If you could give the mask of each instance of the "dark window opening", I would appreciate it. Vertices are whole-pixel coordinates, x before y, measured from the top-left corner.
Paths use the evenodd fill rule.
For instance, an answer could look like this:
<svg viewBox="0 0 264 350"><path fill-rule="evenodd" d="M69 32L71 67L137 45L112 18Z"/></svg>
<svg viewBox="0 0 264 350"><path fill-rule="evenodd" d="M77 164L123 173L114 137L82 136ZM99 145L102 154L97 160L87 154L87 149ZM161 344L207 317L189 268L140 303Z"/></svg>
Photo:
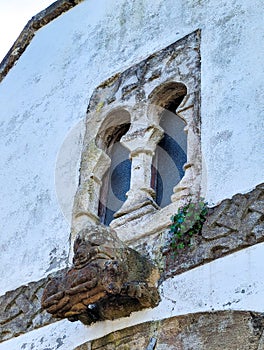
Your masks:
<svg viewBox="0 0 264 350"><path fill-rule="evenodd" d="M186 124L176 113L176 109L181 102L184 96L182 96L167 104L166 108L161 115L160 125L164 131L164 135L157 147L152 168L152 186L156 193L156 203L162 208L171 203L171 196L173 193L173 189L180 181L184 175L184 171L183 167L187 160L187 135L184 130Z"/></svg>
<svg viewBox="0 0 264 350"><path fill-rule="evenodd" d="M111 159L111 164L109 169L105 175L102 184L100 197L98 214L101 222L106 225L110 224L114 217L114 213L121 208L126 199L126 194L129 190L130 186L131 170L131 162L129 159L129 152L120 142L121 137L126 134L131 124L127 123L113 127L106 132L107 136L105 140L106 148L107 146L106 152Z"/></svg>

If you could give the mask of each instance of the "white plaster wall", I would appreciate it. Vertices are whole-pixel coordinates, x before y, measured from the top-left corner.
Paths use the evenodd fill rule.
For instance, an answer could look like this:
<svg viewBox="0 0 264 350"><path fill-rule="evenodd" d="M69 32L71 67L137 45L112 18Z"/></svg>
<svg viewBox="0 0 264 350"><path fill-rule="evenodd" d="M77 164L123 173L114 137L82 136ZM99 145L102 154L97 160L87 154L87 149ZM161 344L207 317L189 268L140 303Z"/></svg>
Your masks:
<svg viewBox="0 0 264 350"><path fill-rule="evenodd" d="M94 88L101 82L113 74L126 68L198 28L202 30L201 58L202 62L202 140L204 163L204 191L211 204L240 191L246 192L257 184L263 181L263 137L261 113L263 109L263 89L264 73L262 68L263 56L262 44L263 40L263 4L261 0L150 0L87 0L38 31L31 44L0 85L0 135L2 166L0 174L1 192L1 250L0 262L1 294L22 284L43 277L50 271L64 266L67 260L68 249L69 227L61 212L55 195L54 174L57 153L68 131L85 116L88 100Z"/></svg>
<svg viewBox="0 0 264 350"><path fill-rule="evenodd" d="M161 302L156 308L134 313L129 317L111 321L99 322L88 327L83 325L79 322L72 323L66 320L61 321L28 333L0 344L0 350L53 350L57 349L64 350L72 350L77 346L87 341L99 338L114 331L145 322L191 313L226 310L249 310L259 312L264 312L264 275L263 264L264 242L255 246L217 260L167 280L160 286Z"/></svg>

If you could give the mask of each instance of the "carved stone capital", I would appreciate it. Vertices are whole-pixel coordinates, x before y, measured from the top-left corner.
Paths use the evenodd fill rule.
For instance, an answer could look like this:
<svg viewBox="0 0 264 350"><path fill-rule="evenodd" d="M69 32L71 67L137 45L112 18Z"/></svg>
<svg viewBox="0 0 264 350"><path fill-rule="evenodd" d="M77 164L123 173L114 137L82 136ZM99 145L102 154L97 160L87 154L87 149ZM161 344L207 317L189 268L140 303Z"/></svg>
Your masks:
<svg viewBox="0 0 264 350"><path fill-rule="evenodd" d="M160 126L156 125L145 126L145 127L135 125L133 129L126 134L121 138L121 142L123 146L127 148L130 152L131 158L132 158L140 153L144 153L149 154L153 156L158 143L161 139L163 135L163 130Z"/></svg>
<svg viewBox="0 0 264 350"><path fill-rule="evenodd" d="M77 236L74 245L74 251L73 266L59 276L50 280L44 291L42 299L42 307L57 318L67 318L71 321L81 320L85 325L100 320L113 319L127 316L133 311L137 311L144 308L153 307L157 305L159 301L159 297L156 285L159 277L158 271L151 261L141 255L136 251L127 246L119 239L114 231L101 225L96 225L82 230Z"/></svg>

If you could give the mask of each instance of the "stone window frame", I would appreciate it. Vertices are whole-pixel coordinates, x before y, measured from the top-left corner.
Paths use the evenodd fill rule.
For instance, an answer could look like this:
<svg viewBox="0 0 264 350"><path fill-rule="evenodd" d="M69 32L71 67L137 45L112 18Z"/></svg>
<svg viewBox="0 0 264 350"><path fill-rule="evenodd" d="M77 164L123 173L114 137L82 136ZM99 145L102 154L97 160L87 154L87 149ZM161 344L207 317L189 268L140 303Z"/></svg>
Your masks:
<svg viewBox="0 0 264 350"><path fill-rule="evenodd" d="M202 163L200 133L200 31L197 30L121 73L115 75L97 87L91 97L87 112L86 129L80 169L80 182L75 196L72 220L72 239L85 226L99 223L98 210L102 180L110 165L111 160L105 151L104 140L108 135L107 131L129 121L131 125L129 130L121 139L121 143L130 150L130 156L132 161L131 172L131 187L128 193L128 198L117 214L116 219L111 222L110 227L114 228L123 241L132 243L141 238L160 231L167 227L171 217L186 200L194 199L200 196ZM170 100L176 96L183 87L187 88L185 96L176 110L176 114L185 121L187 137L187 162L184 167L185 171L184 177L175 187L171 198L172 203L159 210L152 197L154 192L150 187L150 167L156 147L164 132L159 125L160 111ZM138 184L138 179L145 179L145 183ZM144 145L138 148L139 142ZM177 89L171 89L172 85ZM149 187L145 186L148 181ZM139 171L140 176L136 175Z"/></svg>
<svg viewBox="0 0 264 350"><path fill-rule="evenodd" d="M97 144L101 144L101 147L111 159L111 163L109 167L106 171L103 177L100 192L99 205L98 212L98 216L100 220L103 224L107 225L108 218L107 217L109 214L107 209L115 211L115 208L108 208L108 202L110 197L110 203L114 195L113 191L111 194L111 189L110 180L111 182L110 173L112 164L112 160L116 158L118 152L120 152L120 145L119 145L118 150L115 149L116 143L120 143L120 139L123 135L127 133L130 127L130 115L126 118L122 118L121 121L122 123L116 126L111 126L107 128L103 128L103 132L97 135ZM121 157L119 153L118 162L124 156L123 151ZM118 111L122 113L130 114L128 112L124 111ZM126 181L130 183L130 176ZM115 206L118 204L114 202ZM125 151L128 153L128 150ZM116 115L116 113L113 114Z"/></svg>

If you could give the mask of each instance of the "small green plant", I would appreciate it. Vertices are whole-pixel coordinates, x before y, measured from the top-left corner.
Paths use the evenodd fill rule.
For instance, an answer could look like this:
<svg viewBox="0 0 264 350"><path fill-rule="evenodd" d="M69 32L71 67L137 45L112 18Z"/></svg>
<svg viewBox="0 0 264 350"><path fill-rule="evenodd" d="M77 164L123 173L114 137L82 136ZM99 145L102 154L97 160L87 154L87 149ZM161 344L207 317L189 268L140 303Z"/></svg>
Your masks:
<svg viewBox="0 0 264 350"><path fill-rule="evenodd" d="M202 199L196 203L190 202L186 205L178 209L178 213L171 217L172 224L171 224L169 233L171 237L170 245L176 254L181 250L187 247L192 245L192 239L193 235L201 234L202 226L206 219L208 211L207 203Z"/></svg>

